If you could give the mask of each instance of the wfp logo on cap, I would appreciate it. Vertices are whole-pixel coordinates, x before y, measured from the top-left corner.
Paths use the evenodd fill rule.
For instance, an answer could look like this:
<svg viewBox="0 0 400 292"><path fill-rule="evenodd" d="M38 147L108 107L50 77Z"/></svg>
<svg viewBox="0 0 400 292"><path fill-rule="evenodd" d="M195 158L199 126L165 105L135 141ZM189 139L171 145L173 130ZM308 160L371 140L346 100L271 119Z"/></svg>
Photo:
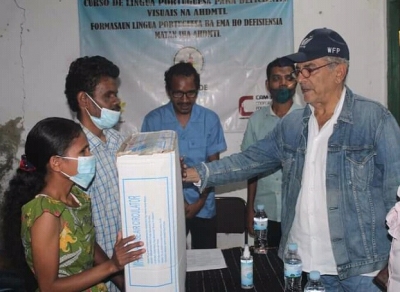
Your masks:
<svg viewBox="0 0 400 292"><path fill-rule="evenodd" d="M342 50L340 48L336 47L327 47L327 52L330 54L340 54L338 53Z"/></svg>
<svg viewBox="0 0 400 292"><path fill-rule="evenodd" d="M313 36L309 36L311 37L307 37L303 39L299 47L301 48L305 48L308 43L313 39Z"/></svg>

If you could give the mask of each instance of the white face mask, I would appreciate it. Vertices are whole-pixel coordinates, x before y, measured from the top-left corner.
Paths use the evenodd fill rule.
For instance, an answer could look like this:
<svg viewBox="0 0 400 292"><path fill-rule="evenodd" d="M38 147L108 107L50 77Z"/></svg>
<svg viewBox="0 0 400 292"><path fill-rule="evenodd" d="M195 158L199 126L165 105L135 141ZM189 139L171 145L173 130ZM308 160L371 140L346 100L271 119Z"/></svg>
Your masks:
<svg viewBox="0 0 400 292"><path fill-rule="evenodd" d="M61 173L68 177L71 181L85 189L87 189L87 188L93 179L95 175L96 165L96 160L94 156L90 156L79 156L78 158L72 157L68 157L58 156L65 159L76 160L78 161L77 172L77 174L72 176L65 173L61 171Z"/></svg>
<svg viewBox="0 0 400 292"><path fill-rule="evenodd" d="M86 93L85 93L91 100L101 111L100 119L91 115L90 114L86 108L86 110L89 115L89 116L93 122L96 126L97 127L102 130L104 129L108 129L113 127L119 122L121 113L122 112L118 111L110 110L105 108L101 108L93 99L91 96Z"/></svg>

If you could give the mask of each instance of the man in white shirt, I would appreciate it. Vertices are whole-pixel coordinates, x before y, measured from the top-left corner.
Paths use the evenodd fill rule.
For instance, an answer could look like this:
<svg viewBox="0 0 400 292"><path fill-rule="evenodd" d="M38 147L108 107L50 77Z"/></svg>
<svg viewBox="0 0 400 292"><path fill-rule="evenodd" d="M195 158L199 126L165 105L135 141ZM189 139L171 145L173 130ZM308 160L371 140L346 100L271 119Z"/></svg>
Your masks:
<svg viewBox="0 0 400 292"><path fill-rule="evenodd" d="M301 88L307 106L302 110L295 110L284 117L269 135L240 153L225 157L217 162L206 163L183 169L183 179L188 182L200 182L200 189L246 179L262 174L269 174L282 167L282 237L279 254L282 258L288 242L297 242L303 262L303 272L318 270L327 291L381 291L373 282L374 277L387 263L390 247L385 224L386 214L396 202L396 194L400 181L400 129L392 114L379 103L355 94L345 85L350 56L346 42L337 32L326 28L312 30L302 41L298 52L286 57L297 64L293 74Z"/></svg>

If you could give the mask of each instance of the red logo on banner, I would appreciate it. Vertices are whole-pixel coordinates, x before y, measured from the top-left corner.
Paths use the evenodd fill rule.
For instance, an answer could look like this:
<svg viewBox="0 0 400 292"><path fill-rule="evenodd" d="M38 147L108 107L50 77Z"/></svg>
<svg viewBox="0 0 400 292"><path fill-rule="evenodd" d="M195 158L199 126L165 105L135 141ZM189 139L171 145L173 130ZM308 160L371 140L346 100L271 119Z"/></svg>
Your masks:
<svg viewBox="0 0 400 292"><path fill-rule="evenodd" d="M244 118L248 118L254 111L254 107L253 96L243 96L239 98L239 108L238 108L240 116Z"/></svg>

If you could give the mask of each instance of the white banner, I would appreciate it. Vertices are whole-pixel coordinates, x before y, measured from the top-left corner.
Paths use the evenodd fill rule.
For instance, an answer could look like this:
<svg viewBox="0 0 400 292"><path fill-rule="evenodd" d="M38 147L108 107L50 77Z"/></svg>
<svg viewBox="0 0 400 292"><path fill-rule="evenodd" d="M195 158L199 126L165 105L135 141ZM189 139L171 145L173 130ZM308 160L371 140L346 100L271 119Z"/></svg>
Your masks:
<svg viewBox="0 0 400 292"><path fill-rule="evenodd" d="M81 55L102 55L116 64L121 70L119 95L124 103L123 124L122 129L128 133L140 130L143 118L151 110L169 101L165 91L164 72L175 63L182 61L192 62L200 74L201 80L201 89L197 100L199 104L214 110L219 116L226 132L241 132L245 129L247 117L255 110L268 102L265 86L267 64L276 58L293 52L293 0L160 0L78 0L80 28Z"/></svg>

